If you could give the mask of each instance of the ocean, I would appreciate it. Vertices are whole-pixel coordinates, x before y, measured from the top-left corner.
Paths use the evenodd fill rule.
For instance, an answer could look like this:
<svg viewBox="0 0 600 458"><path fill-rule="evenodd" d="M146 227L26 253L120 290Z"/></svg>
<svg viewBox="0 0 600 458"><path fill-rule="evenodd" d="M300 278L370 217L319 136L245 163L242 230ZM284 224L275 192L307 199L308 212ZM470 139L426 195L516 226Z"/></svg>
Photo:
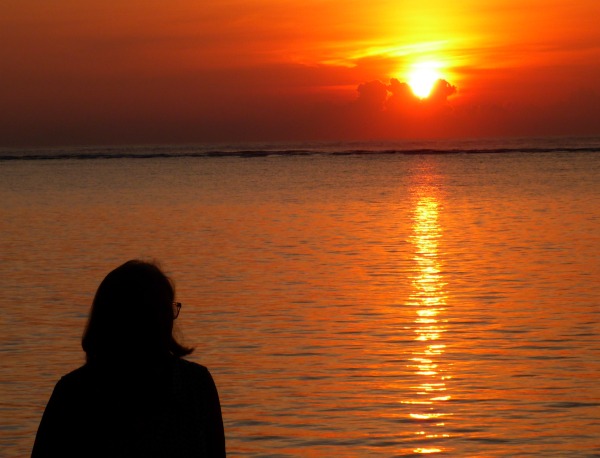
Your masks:
<svg viewBox="0 0 600 458"><path fill-rule="evenodd" d="M0 441L2 457L28 456L47 399L58 379L84 362L80 341L95 290L108 271L131 258L157 260L174 281L183 306L176 324L182 340L197 349L189 358L209 367L221 396L228 453L232 457L381 457L426 455L465 457L600 457L600 138L583 138L392 142L50 148L44 149L0 148L0 352Z"/></svg>

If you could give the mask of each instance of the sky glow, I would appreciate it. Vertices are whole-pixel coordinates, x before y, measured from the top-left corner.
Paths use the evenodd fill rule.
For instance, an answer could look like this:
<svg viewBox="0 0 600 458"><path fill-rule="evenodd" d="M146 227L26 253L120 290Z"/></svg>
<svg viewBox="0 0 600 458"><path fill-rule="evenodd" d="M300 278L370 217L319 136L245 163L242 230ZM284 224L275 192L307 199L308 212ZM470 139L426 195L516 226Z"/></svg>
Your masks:
<svg viewBox="0 0 600 458"><path fill-rule="evenodd" d="M436 0L409 3L386 0L367 3L356 1L233 0L200 4L191 0L122 2L91 0L85 2L26 0L8 0L0 5L0 60L2 68L0 136L5 144L155 143L254 140L329 140L536 135L600 135L600 30L595 22L600 15L600 1L532 0L525 6L518 0L456 0L450 4ZM414 66L434 61L441 76L428 97L416 96Z"/></svg>

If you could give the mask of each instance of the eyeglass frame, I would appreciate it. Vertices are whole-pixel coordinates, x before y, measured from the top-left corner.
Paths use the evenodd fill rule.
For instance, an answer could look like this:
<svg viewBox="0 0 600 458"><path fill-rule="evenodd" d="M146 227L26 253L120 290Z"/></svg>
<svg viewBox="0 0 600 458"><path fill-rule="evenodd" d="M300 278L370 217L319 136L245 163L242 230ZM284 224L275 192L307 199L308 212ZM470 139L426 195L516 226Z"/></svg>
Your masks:
<svg viewBox="0 0 600 458"><path fill-rule="evenodd" d="M178 315L179 316L182 305L182 303L180 302L175 302L175 300L172 304L173 308L173 319L177 319Z"/></svg>

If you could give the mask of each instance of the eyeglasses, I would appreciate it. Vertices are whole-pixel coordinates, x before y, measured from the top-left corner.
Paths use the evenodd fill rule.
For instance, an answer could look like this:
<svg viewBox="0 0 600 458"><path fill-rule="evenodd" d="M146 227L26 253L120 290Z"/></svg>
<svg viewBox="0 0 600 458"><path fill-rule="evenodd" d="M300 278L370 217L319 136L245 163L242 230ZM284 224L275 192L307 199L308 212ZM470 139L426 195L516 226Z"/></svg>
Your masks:
<svg viewBox="0 0 600 458"><path fill-rule="evenodd" d="M173 317L175 320L178 316L180 312L180 310L182 306L181 302L173 302Z"/></svg>

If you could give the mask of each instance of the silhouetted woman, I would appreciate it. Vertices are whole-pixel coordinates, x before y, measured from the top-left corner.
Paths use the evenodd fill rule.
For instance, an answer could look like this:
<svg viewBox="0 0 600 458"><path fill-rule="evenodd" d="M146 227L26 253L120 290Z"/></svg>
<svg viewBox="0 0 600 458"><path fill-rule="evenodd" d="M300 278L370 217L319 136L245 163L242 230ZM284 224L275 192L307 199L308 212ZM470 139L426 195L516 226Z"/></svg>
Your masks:
<svg viewBox="0 0 600 458"><path fill-rule="evenodd" d="M173 335L173 321L178 315L181 304L174 302L174 286L155 264L132 260L110 272L100 285L94 300L82 343L87 359L85 365L63 377L56 385L40 423L31 457L221 457L225 456L225 440L219 398L213 380L206 367L181 359L194 350L180 345Z"/></svg>

